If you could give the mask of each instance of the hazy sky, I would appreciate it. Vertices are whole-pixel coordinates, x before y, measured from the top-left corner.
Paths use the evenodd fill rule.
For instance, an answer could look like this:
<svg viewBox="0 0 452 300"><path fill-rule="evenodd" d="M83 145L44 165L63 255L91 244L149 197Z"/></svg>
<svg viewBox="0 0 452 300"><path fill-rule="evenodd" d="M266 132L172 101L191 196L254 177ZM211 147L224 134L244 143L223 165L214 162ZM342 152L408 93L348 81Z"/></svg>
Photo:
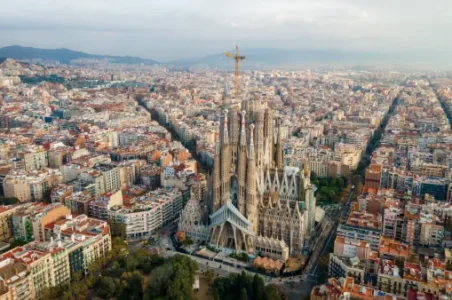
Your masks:
<svg viewBox="0 0 452 300"><path fill-rule="evenodd" d="M235 44L245 47L285 48L290 49L334 49L394 52L439 50L452 52L452 0L255 0L70 0L0 0L0 47L14 44L48 48L64 47L96 54L133 55L162 60L207 55L233 48Z"/></svg>

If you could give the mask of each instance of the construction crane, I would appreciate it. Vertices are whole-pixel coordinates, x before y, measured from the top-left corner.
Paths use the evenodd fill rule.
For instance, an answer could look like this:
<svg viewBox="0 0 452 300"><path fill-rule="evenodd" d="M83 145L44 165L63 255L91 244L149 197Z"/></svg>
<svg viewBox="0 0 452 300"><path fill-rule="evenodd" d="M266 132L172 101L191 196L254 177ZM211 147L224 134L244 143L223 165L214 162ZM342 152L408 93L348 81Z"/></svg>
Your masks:
<svg viewBox="0 0 452 300"><path fill-rule="evenodd" d="M234 53L229 52L225 52L225 56L232 58L235 60L235 95L236 101L239 101L240 83L239 64L239 62L245 59L245 56L240 56L239 53L239 48L240 47L236 46L236 52Z"/></svg>

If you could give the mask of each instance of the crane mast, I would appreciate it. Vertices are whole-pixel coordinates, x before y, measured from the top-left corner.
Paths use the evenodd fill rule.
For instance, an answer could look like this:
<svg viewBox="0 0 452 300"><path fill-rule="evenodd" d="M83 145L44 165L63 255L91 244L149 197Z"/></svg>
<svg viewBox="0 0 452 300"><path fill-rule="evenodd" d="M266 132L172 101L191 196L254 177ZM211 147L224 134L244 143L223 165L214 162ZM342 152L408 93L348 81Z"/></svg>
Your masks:
<svg viewBox="0 0 452 300"><path fill-rule="evenodd" d="M240 87L240 80L239 65L240 61L244 60L245 58L245 56L243 56L239 55L239 48L240 47L236 46L236 52L234 53L229 52L225 52L225 56L232 58L235 60L235 95L236 101L239 101Z"/></svg>

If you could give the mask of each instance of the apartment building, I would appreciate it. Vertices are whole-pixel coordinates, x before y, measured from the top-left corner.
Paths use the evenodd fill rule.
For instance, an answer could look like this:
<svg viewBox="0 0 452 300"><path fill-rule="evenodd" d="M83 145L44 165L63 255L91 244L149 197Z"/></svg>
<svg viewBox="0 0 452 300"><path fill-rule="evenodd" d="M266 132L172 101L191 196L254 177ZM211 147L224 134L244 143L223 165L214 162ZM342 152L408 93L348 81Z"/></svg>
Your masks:
<svg viewBox="0 0 452 300"><path fill-rule="evenodd" d="M46 235L45 228L47 225L65 217L71 213L69 209L60 203L49 204L42 202L35 202L31 203L27 203L18 207L11 219L13 235L17 239L21 239L25 241L33 241L31 240L44 241L49 240L51 236Z"/></svg>
<svg viewBox="0 0 452 300"><path fill-rule="evenodd" d="M53 223L61 219L63 219L67 216L71 214L71 211L65 206L59 203L51 204L46 206L41 210L35 214L31 216L31 220L33 231L33 236L35 241L41 241L41 242L50 240L52 234L45 234L47 233L45 229L48 225Z"/></svg>
<svg viewBox="0 0 452 300"><path fill-rule="evenodd" d="M383 292L377 288L372 287L367 285L355 283L354 277L346 277L340 279L330 278L327 283L319 286L314 287L311 292L310 299L315 300L321 300L325 299L332 300L351 299L364 300L370 300L374 299L381 300L396 300L407 299L405 298L400 298L393 294L387 292Z"/></svg>
<svg viewBox="0 0 452 300"><path fill-rule="evenodd" d="M111 207L118 206L120 207L123 206L123 195L121 190L109 192L103 194L95 200L90 202L88 205L88 215L94 218L103 220L107 220L109 215L109 211Z"/></svg>
<svg viewBox="0 0 452 300"><path fill-rule="evenodd" d="M55 274L50 253L43 252L29 249L26 247L16 247L0 256L0 274L2 273L6 275L6 277L2 277L5 287L7 287L11 295L11 299L38 299L41 295L44 289L55 285Z"/></svg>
<svg viewBox="0 0 452 300"><path fill-rule="evenodd" d="M79 175L82 171L83 169L80 165L76 164L63 164L65 165L61 165L59 168L63 176L64 183L65 182L70 182L77 179Z"/></svg>
<svg viewBox="0 0 452 300"><path fill-rule="evenodd" d="M26 172L20 171L12 171L3 179L3 188L5 197L9 198L16 197L22 202L33 201L39 201L43 199L46 194L52 188L61 183L63 178L61 174L58 170L48 169L41 171Z"/></svg>
<svg viewBox="0 0 452 300"><path fill-rule="evenodd" d="M28 244L26 246L32 249L46 253L50 253L52 260L54 275L54 281L53 285L58 286L69 283L71 279L70 267L69 260L70 247L69 246L70 242L66 240L54 240L53 237L50 241L44 242L35 241Z"/></svg>
<svg viewBox="0 0 452 300"><path fill-rule="evenodd" d="M13 230L11 221L12 217L17 211L20 207L20 205L12 205L8 206L0 206L0 240L3 241L8 239L12 237Z"/></svg>
<svg viewBox="0 0 452 300"><path fill-rule="evenodd" d="M64 205L69 208L72 213L77 214L84 214L88 215L89 211L89 203L95 199L94 196L87 191L85 189L85 191L74 193L71 195L65 198Z"/></svg>
<svg viewBox="0 0 452 300"><path fill-rule="evenodd" d="M120 171L118 167L114 165L108 164L100 164L95 167L97 171L101 172L104 179L104 184L105 192L108 192L121 189Z"/></svg>
<svg viewBox="0 0 452 300"><path fill-rule="evenodd" d="M435 248L437 248L442 247L443 243L443 239L445 234L444 226L442 225L434 224L433 222L425 221L421 219L421 227L420 232L419 243L424 246Z"/></svg>
<svg viewBox="0 0 452 300"><path fill-rule="evenodd" d="M161 186L161 174L163 170L163 168L158 166L148 165L141 168L140 177L140 182L148 188L151 189L155 189Z"/></svg>
<svg viewBox="0 0 452 300"><path fill-rule="evenodd" d="M69 151L70 148L66 147L60 147L62 148L50 149L48 152L48 158L49 168L59 169L64 163L66 159L70 152Z"/></svg>
<svg viewBox="0 0 452 300"><path fill-rule="evenodd" d="M370 188L376 189L378 190L380 188L382 171L383 166L376 164L372 164L366 169L365 176L365 187Z"/></svg>
<svg viewBox="0 0 452 300"><path fill-rule="evenodd" d="M52 189L50 196L51 202L54 203L60 203L64 204L65 199L71 195L72 195L74 187L71 185L62 183Z"/></svg>
<svg viewBox="0 0 452 300"><path fill-rule="evenodd" d="M80 180L83 182L88 183L91 187L92 185L92 189L88 189L91 195L97 197L106 192L105 182L103 174L100 171L96 170L91 170L80 173Z"/></svg>
<svg viewBox="0 0 452 300"><path fill-rule="evenodd" d="M20 160L20 163L24 170L29 172L34 171L38 171L44 168L48 168L48 155L46 150L42 147L29 147L18 153L17 152L17 156Z"/></svg>
<svg viewBox="0 0 452 300"><path fill-rule="evenodd" d="M372 250L376 251L378 248L380 237L380 231L382 222L381 215L371 214L364 212L352 212L349 217L346 223L340 224L337 229L337 235L345 238L353 240L357 240L367 242Z"/></svg>
<svg viewBox="0 0 452 300"><path fill-rule="evenodd" d="M367 242L356 240L348 239L342 236L337 236L334 243L334 251L333 253L337 256L346 257L351 258L356 257L360 260L367 260L369 257L371 251L370 246Z"/></svg>
<svg viewBox="0 0 452 300"><path fill-rule="evenodd" d="M351 144L339 143L335 145L335 159L345 165L349 166L351 170L356 170L358 166L360 159L361 161L362 150L359 146Z"/></svg>
<svg viewBox="0 0 452 300"><path fill-rule="evenodd" d="M25 300L36 299L36 295L34 285L33 278L29 272L28 265L24 262L20 261L16 261L13 259L6 258L0 261L0 299L5 300Z"/></svg>
<svg viewBox="0 0 452 300"><path fill-rule="evenodd" d="M62 242L59 246L65 246L68 252L71 278L77 272L81 271L86 273L90 264L94 261L106 255L111 248L111 243L110 228L106 221L89 218L85 215L81 215L74 217L69 215L64 219L60 220L46 226L46 230L52 233L54 243Z"/></svg>
<svg viewBox="0 0 452 300"><path fill-rule="evenodd" d="M178 218L183 208L183 194L179 189L175 188L171 189L160 189L150 192L145 195L135 198L135 203L129 206L113 206L108 210L109 217L126 225L127 239L133 240L136 239L144 239L161 227Z"/></svg>
<svg viewBox="0 0 452 300"><path fill-rule="evenodd" d="M25 300L38 299L45 288L69 283L72 276L78 272L86 273L90 264L94 261L105 256L111 248L110 230L106 222L89 218L85 215L81 215L74 218L70 216L46 225L46 229L53 232L51 236L57 236L47 241L35 241L20 247L16 247L0 256L0 299L16 300Z"/></svg>
<svg viewBox="0 0 452 300"><path fill-rule="evenodd" d="M339 278L344 277L353 277L356 282L360 283L364 283L365 277L366 272L367 274L367 269L365 261L361 261L356 257L344 257L338 256L333 253L330 253L328 271L329 277Z"/></svg>

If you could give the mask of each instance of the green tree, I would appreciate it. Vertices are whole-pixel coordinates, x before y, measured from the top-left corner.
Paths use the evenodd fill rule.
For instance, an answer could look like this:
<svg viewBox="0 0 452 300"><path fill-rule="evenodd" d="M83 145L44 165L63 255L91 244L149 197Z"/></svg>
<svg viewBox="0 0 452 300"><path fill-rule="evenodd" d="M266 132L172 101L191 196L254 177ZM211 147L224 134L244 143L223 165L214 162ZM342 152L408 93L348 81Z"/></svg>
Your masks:
<svg viewBox="0 0 452 300"><path fill-rule="evenodd" d="M194 243L192 239L188 238L187 238L181 243L185 246L189 246L193 244Z"/></svg>
<svg viewBox="0 0 452 300"><path fill-rule="evenodd" d="M136 270L139 264L139 262L135 256L131 255L129 255L124 258L123 257L122 267L126 269L126 270L130 272Z"/></svg>
<svg viewBox="0 0 452 300"><path fill-rule="evenodd" d="M114 219L109 219L108 222L110 227L111 235L113 238L118 237L122 239L123 241L126 237L126 226L124 223L118 222Z"/></svg>
<svg viewBox="0 0 452 300"><path fill-rule="evenodd" d="M248 300L247 290L245 288L241 288L240 293L240 295L239 300Z"/></svg>
<svg viewBox="0 0 452 300"><path fill-rule="evenodd" d="M116 291L116 284L112 277L103 276L98 282L96 292L97 296L102 297L100 298L108 299L114 296Z"/></svg>
<svg viewBox="0 0 452 300"><path fill-rule="evenodd" d="M215 279L213 286L213 295L215 300L233 300L242 299L245 293L248 299L255 300L283 300L287 299L285 294L275 286L271 285L269 286L265 286L263 280L258 275L252 276L246 274L243 271L242 274L231 274L227 277L220 277Z"/></svg>
<svg viewBox="0 0 452 300"><path fill-rule="evenodd" d="M341 198L339 196L335 195L333 195L332 200L332 202L337 203L339 203Z"/></svg>
<svg viewBox="0 0 452 300"><path fill-rule="evenodd" d="M254 296L254 300L257 300L264 299L264 290L265 286L263 281L262 278L255 274L253 278L253 284Z"/></svg>
<svg viewBox="0 0 452 300"><path fill-rule="evenodd" d="M336 177L329 177L328 180L329 186L335 186L337 185L337 181Z"/></svg>
<svg viewBox="0 0 452 300"><path fill-rule="evenodd" d="M63 292L69 289L69 286L67 285L61 285L59 286L54 287L50 287L44 288L41 292L40 300L56 299L60 297L65 293Z"/></svg>
<svg viewBox="0 0 452 300"><path fill-rule="evenodd" d="M11 242L10 247L12 249L16 247L22 246L28 243L26 242L28 241L23 240L25 239L17 238L19 239L15 239Z"/></svg>
<svg viewBox="0 0 452 300"><path fill-rule="evenodd" d="M345 187L344 179L342 177L338 177L336 181L337 183L337 185L340 191L342 191Z"/></svg>
<svg viewBox="0 0 452 300"><path fill-rule="evenodd" d="M144 295L143 290L143 279L142 277L139 273L135 272L133 273L124 273L121 279L122 285L124 286L119 296L118 295L118 300L139 300L143 299Z"/></svg>
<svg viewBox="0 0 452 300"><path fill-rule="evenodd" d="M20 200L18 198L14 197L10 198L0 197L0 205L10 205L20 203Z"/></svg>
<svg viewBox="0 0 452 300"><path fill-rule="evenodd" d="M311 181L317 180L317 174L313 171L311 171L310 177Z"/></svg>
<svg viewBox="0 0 452 300"><path fill-rule="evenodd" d="M153 280L149 281L147 292L150 299L165 297L165 299L180 300L188 299L186 300L194 299L194 295L192 287L194 282L197 269L197 264L188 257L180 255L176 255L167 261L162 265L153 270L152 275Z"/></svg>
<svg viewBox="0 0 452 300"><path fill-rule="evenodd" d="M273 284L272 284L265 287L265 300L284 300L288 299L288 298L281 289L280 287Z"/></svg>

